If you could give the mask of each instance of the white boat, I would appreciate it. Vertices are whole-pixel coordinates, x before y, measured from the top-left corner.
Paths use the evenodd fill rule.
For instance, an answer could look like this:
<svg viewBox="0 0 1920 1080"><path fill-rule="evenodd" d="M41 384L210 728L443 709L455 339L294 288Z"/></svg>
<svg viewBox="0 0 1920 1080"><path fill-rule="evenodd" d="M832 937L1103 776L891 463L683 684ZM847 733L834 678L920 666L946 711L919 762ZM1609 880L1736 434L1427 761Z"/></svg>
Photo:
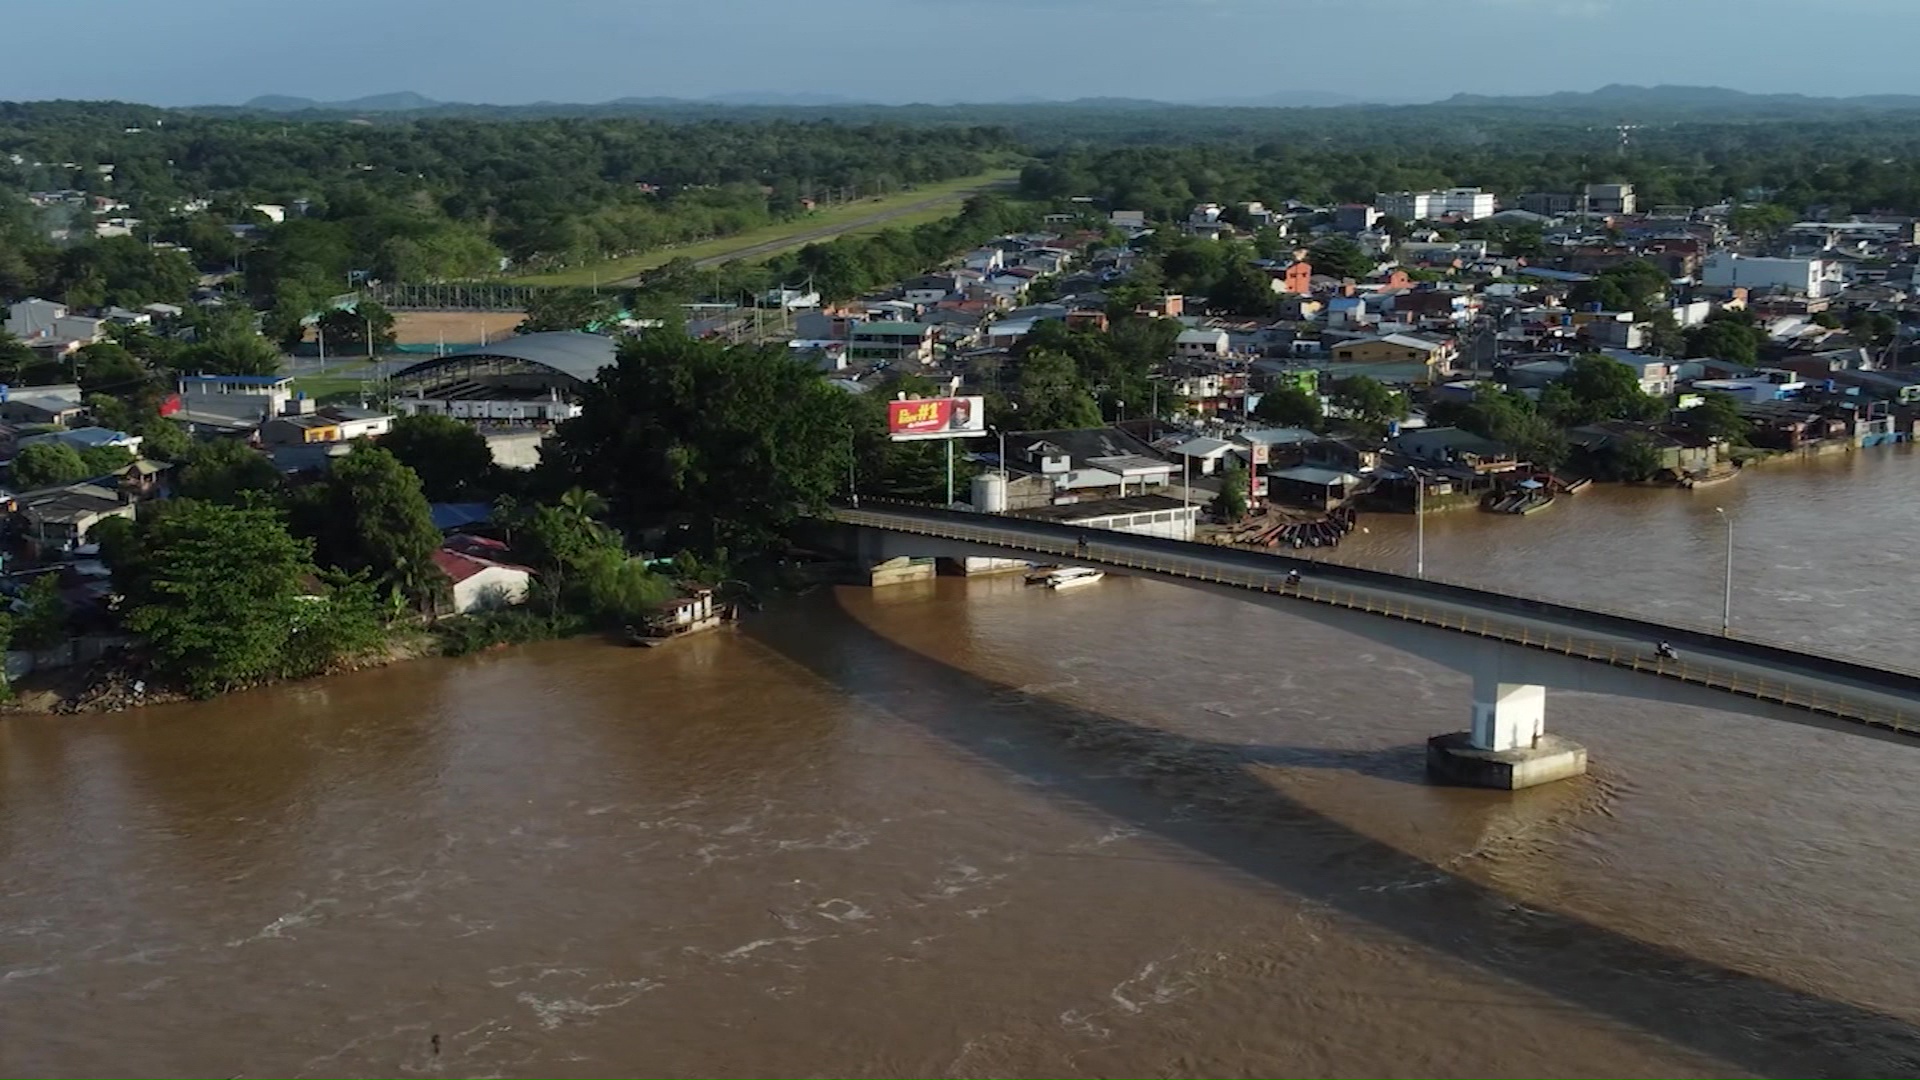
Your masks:
<svg viewBox="0 0 1920 1080"><path fill-rule="evenodd" d="M1093 584L1101 580L1105 576L1101 569L1086 567L1056 569L1045 577L1045 585L1051 589L1064 589Z"/></svg>

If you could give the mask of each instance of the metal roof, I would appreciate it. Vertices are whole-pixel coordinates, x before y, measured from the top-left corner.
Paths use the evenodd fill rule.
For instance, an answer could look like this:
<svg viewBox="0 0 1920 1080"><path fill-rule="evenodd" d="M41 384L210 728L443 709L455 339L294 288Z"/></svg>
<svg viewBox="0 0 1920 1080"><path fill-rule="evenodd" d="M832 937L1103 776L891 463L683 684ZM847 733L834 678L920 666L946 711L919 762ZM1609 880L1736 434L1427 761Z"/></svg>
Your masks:
<svg viewBox="0 0 1920 1080"><path fill-rule="evenodd" d="M1305 466L1298 466L1290 468L1270 471L1269 476L1323 487L1348 486L1359 483L1362 478L1357 475L1337 470Z"/></svg>
<svg viewBox="0 0 1920 1080"><path fill-rule="evenodd" d="M394 373L394 378L424 372L455 359L492 357L516 360L541 366L583 382L591 382L599 371L616 363L617 343L609 337L576 331L555 331L515 336L423 361Z"/></svg>

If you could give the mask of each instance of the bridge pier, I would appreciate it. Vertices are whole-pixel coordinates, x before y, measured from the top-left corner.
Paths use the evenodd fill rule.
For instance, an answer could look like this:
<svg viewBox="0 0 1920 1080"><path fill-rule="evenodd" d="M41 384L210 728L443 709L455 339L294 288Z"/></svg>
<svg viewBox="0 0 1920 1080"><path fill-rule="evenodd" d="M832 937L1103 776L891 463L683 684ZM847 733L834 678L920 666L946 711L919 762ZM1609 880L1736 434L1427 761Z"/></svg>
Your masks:
<svg viewBox="0 0 1920 1080"><path fill-rule="evenodd" d="M1428 741L1427 762L1430 775L1450 783L1507 790L1517 790L1585 774L1588 754L1583 746L1545 732L1545 689L1543 685L1505 682L1494 672L1482 671L1475 673L1471 729L1437 736Z"/></svg>

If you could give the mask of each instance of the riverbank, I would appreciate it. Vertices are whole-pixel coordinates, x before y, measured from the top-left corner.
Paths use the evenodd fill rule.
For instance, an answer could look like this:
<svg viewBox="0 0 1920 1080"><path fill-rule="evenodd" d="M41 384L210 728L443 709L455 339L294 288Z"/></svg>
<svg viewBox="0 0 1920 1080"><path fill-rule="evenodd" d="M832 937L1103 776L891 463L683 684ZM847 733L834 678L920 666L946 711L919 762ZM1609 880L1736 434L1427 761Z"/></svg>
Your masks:
<svg viewBox="0 0 1920 1080"><path fill-rule="evenodd" d="M12 699L0 704L0 715L71 715L118 712L146 706L181 703L196 700L191 694L152 676L127 650L116 650L92 663L28 674L12 685ZM341 662L323 672L300 678L272 678L230 688L218 696L268 686L308 682L337 675L382 668L409 661L447 655L442 637L426 629L396 632L382 648Z"/></svg>

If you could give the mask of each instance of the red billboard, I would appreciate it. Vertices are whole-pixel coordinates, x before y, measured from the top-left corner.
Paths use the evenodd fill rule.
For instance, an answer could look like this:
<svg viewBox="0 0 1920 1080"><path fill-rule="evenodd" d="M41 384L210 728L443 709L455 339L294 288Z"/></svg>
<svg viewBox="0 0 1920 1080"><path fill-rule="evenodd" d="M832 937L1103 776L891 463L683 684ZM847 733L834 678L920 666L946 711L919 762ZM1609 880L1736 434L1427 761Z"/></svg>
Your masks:
<svg viewBox="0 0 1920 1080"><path fill-rule="evenodd" d="M984 398L980 397L953 397L889 401L887 405L888 429L890 437L896 441L971 437L985 434Z"/></svg>

